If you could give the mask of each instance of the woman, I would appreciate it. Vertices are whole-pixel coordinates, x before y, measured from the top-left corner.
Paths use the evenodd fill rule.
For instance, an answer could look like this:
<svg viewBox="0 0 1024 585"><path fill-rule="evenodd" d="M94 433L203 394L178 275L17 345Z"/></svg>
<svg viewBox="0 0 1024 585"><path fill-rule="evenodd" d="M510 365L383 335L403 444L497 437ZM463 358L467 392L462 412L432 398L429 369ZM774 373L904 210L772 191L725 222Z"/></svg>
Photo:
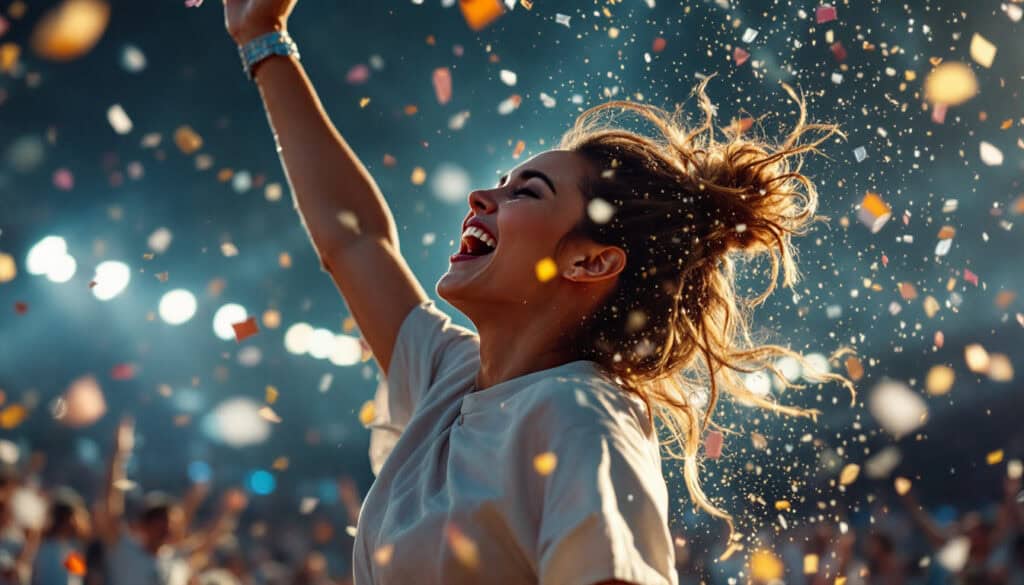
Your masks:
<svg viewBox="0 0 1024 585"><path fill-rule="evenodd" d="M473 321L478 334L457 326L430 301L399 252L396 224L374 181L326 116L286 31L295 0L225 0L226 24L262 97L295 202L324 270L332 276L387 379L377 390L373 445L382 465L361 510L354 554L355 584L408 583L675 584L674 551L667 524L668 503L654 415L674 439L691 495L698 504L724 519L701 492L697 478L697 449L720 391L783 412L808 414L747 393L738 373L769 368L778 356L800 357L782 347L753 344L734 291L733 254L764 255L771 259L771 281L759 301L770 293L780 270L787 285L796 277L789 240L812 220L816 205L814 185L788 165L791 156L810 151L839 131L831 126L804 124L803 102L798 127L777 150L742 138L737 130L725 145L715 141L711 105L700 84L698 93L706 124L690 132L658 109L615 101L586 111L556 149L531 158L492 187L471 192L460 248L435 290ZM641 115L662 133L661 141L600 125L600 114L616 107ZM806 145L797 140L810 130L821 133Z"/></svg>

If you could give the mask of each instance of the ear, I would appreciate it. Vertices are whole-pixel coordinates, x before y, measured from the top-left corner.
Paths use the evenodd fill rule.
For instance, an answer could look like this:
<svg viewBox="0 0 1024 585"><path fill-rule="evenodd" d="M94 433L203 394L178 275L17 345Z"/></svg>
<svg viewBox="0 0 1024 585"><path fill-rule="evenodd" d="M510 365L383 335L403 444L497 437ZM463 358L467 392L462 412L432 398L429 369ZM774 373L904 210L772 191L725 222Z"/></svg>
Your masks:
<svg viewBox="0 0 1024 585"><path fill-rule="evenodd" d="M571 256L572 265L567 269L563 271L563 277L574 282L597 282L615 278L624 268L626 264L626 254L622 248L615 246L596 246Z"/></svg>

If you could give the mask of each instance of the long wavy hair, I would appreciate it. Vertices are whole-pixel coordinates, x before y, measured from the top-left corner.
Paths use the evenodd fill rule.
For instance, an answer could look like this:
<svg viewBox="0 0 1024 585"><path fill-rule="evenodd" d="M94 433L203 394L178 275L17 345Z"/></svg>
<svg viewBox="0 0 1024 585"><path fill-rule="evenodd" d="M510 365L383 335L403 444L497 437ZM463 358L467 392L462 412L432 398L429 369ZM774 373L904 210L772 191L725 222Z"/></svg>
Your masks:
<svg viewBox="0 0 1024 585"><path fill-rule="evenodd" d="M662 447L669 457L683 461L684 481L695 504L732 525L731 516L710 502L699 482L701 438L712 424L716 404L722 395L786 415L815 417L817 411L784 405L747 389L742 374L768 370L787 387L795 386L775 367L779 358L789 357L804 365L805 375L815 381L839 381L853 391L852 384L841 375L814 371L799 353L780 345L754 342L750 328L750 312L774 291L780 278L785 287L799 279L791 237L804 234L816 217L818 197L814 183L800 172L804 153L818 152L817 147L834 136L846 137L836 125L806 123L806 105L787 84L782 86L799 107L798 123L779 145L749 136L742 122L715 129L715 109L704 90L711 77L705 78L693 91L705 116L701 125L690 129L682 121L681 105L672 114L652 105L614 100L586 109L560 140L559 148L582 154L594 168L580 186L591 210L597 198L612 207L611 220L598 222L586 212L572 234L583 234L600 243L620 246L627 252L627 263L615 288L594 313L586 317L571 341L575 352L604 366L625 390L638 395L647 405L652 425L656 415L669 433ZM741 298L736 289L736 259L766 257L770 266L763 291L751 298ZM652 137L616 125L614 113L635 114L659 131Z"/></svg>

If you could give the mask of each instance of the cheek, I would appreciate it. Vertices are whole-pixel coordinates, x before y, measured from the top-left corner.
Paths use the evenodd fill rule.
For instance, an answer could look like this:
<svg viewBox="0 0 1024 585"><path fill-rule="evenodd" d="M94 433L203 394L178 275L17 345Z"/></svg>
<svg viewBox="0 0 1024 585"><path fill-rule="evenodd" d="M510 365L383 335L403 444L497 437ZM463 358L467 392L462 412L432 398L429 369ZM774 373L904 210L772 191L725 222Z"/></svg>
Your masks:
<svg viewBox="0 0 1024 585"><path fill-rule="evenodd" d="M498 223L500 240L514 244L515 249L533 254L542 253L546 255L553 253L555 247L562 237L569 229L562 219L560 210L539 206L517 205L513 203L503 210Z"/></svg>

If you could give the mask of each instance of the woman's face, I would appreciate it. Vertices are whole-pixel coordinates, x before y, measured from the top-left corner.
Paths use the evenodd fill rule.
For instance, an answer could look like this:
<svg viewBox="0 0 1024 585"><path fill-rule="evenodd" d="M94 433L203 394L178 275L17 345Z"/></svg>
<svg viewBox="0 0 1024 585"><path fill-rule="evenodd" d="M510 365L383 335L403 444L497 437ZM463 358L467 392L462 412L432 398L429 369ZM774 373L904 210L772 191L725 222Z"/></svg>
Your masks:
<svg viewBox="0 0 1024 585"><path fill-rule="evenodd" d="M551 150L531 158L500 179L495 188L475 190L469 194L470 211L465 219L459 248L453 251L448 272L437 283L437 294L470 317L482 307L499 307L513 303L518 305L542 302L551 296L553 286L557 286L559 275L572 264L564 247L559 255L555 253L560 241L581 220L586 201L578 186L590 168L589 163L580 155L570 151ZM476 222L489 235L483 238L492 248L465 230ZM538 263L543 267L557 268L553 277L542 282L538 275Z"/></svg>

